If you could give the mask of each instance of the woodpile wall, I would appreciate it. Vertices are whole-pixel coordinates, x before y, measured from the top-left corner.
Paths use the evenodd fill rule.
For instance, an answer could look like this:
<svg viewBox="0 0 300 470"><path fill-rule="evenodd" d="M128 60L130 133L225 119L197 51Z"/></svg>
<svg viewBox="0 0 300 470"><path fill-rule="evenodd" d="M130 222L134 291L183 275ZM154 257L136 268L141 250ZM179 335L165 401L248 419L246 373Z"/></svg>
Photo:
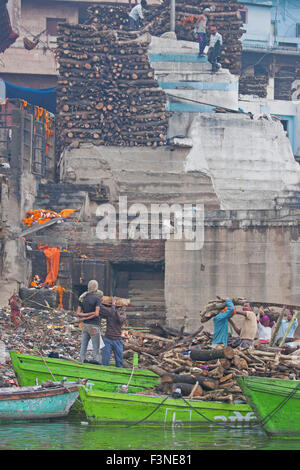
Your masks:
<svg viewBox="0 0 300 470"><path fill-rule="evenodd" d="M268 77L266 76L242 75L239 80L239 93L243 95L253 95L258 96L264 99L267 95Z"/></svg>
<svg viewBox="0 0 300 470"><path fill-rule="evenodd" d="M166 95L159 87L148 59L147 52L151 38L148 33L138 37L136 33L116 32L106 28L87 25L78 25L62 24L59 29L58 46L59 74L57 89L57 99L58 117L57 121L58 147L59 153L67 145L78 146L80 142L92 142L96 145L144 146L156 146L165 144L167 129L167 116L165 111Z"/></svg>
<svg viewBox="0 0 300 470"><path fill-rule="evenodd" d="M283 65L279 67L276 73L275 78L275 83L274 98L281 100L291 100L292 96L293 82L300 79L300 60L295 58L294 59L294 64Z"/></svg>
<svg viewBox="0 0 300 470"><path fill-rule="evenodd" d="M243 23L239 11L244 6L236 0L187 0L176 0L176 16L175 27L178 40L198 41L193 32L197 17L206 7L210 7L212 11L208 15L208 27L212 26L216 26L223 37L223 41L222 64L224 68L228 68L233 74L240 74L242 47L240 39L245 30L242 30ZM88 10L89 22L97 24L111 25L115 28L125 30L129 30L128 11L128 6L110 4L103 5L91 6ZM145 13L145 20L143 26L153 35L158 36L170 30L170 0L163 0L162 5L150 7Z"/></svg>

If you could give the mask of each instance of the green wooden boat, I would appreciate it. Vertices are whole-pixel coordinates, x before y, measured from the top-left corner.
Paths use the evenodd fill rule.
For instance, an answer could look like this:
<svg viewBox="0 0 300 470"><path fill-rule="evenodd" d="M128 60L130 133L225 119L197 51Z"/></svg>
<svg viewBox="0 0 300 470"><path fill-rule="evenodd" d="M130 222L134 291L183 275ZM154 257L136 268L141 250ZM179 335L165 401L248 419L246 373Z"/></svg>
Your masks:
<svg viewBox="0 0 300 470"><path fill-rule="evenodd" d="M87 379L86 387L95 390L116 391L120 390L122 385L127 385L129 382L128 391L132 393L140 392L150 388L154 388L158 384L159 376L151 371L136 368L132 369L119 368L111 366L103 366L87 363L81 363L60 359L21 354L17 352L11 351L10 355L12 363L18 382L19 386L31 386L37 383L41 384L48 380L59 381L66 377L68 381L75 382L79 379Z"/></svg>
<svg viewBox="0 0 300 470"><path fill-rule="evenodd" d="M155 396L143 394L128 394L95 390L89 390L80 384L79 389L79 394L88 422L92 424L129 425L135 425L139 424L160 426L165 425L177 426L184 425L195 425L205 422L213 423L220 422L234 423L238 424L243 423L247 423L257 419L248 404L232 404L211 401L187 400L163 396Z"/></svg>
<svg viewBox="0 0 300 470"><path fill-rule="evenodd" d="M237 381L242 390L245 397L251 408L255 413L261 425L267 434L274 436L289 437L300 435L300 381L258 377L238 377Z"/></svg>

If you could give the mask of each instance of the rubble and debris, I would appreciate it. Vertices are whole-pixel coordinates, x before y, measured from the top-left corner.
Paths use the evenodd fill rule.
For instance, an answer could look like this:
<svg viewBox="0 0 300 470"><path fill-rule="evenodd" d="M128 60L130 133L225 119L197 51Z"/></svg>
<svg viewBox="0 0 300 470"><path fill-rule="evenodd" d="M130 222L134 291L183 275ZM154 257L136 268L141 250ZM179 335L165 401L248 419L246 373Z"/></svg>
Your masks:
<svg viewBox="0 0 300 470"><path fill-rule="evenodd" d="M234 379L238 376L252 375L288 379L292 376L300 379L300 353L287 347L282 348L256 344L255 348L243 349L235 346L236 337L229 335L229 345L213 348L211 344L212 334L201 325L198 330L191 334L185 333L182 328L178 330L157 323L143 329L124 328L122 334L124 342L124 366L132 367L134 354L139 353L139 368L152 370L160 376L160 384L155 393L171 394L179 387L183 396L191 396L205 400L213 400L230 402L239 399L244 400L241 390ZM2 332L2 340L6 350L6 360L3 362L3 350L1 354L0 374L5 385L16 378L7 354L12 349L26 354L48 356L54 354L60 358L79 361L81 333L75 312L49 308L42 310L30 308L22 308L22 313L26 321L17 328L12 322L10 308L1 308L0 313L0 328Z"/></svg>

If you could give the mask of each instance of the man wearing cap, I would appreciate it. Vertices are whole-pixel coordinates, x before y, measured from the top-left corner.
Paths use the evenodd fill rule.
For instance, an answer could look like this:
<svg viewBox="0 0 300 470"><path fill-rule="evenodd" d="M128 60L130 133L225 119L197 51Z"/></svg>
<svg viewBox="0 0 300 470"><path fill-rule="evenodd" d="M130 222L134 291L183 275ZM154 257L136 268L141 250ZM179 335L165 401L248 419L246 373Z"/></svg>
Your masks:
<svg viewBox="0 0 300 470"><path fill-rule="evenodd" d="M231 317L235 312L235 308L233 303L231 299L226 299L225 301L226 305L225 309L218 313L214 319L214 329L212 343L213 347L215 347L219 344L227 346L228 344L228 322Z"/></svg>
<svg viewBox="0 0 300 470"><path fill-rule="evenodd" d="M204 50L207 44L207 32L206 34L207 21L208 19L205 13L206 13L210 12L210 8L205 8L202 13L199 17L196 23L195 30L194 30L197 35L199 46L199 52L198 57L202 57L206 54L204 54Z"/></svg>
<svg viewBox="0 0 300 470"><path fill-rule="evenodd" d="M212 71L213 73L217 72L220 69L221 65L217 62L219 61L221 57L221 53L223 42L222 35L218 32L216 27L212 26L210 29L211 34L210 39L208 54L208 60L212 65Z"/></svg>

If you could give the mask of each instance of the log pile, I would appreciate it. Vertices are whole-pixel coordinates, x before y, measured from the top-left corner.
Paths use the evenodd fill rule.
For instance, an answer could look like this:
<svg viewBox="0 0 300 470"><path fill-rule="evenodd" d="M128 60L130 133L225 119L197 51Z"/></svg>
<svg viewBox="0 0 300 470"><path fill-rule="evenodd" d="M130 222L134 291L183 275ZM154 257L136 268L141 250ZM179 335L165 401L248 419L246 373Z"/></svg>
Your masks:
<svg viewBox="0 0 300 470"><path fill-rule="evenodd" d="M81 142L92 142L96 145L141 146L157 146L164 145L167 132L166 95L159 87L148 59L147 50L151 39L149 33L139 36L134 33L118 32L93 26L60 24L58 47L59 75L57 86L58 110L57 124L58 151L69 145L77 148Z"/></svg>
<svg viewBox="0 0 300 470"><path fill-rule="evenodd" d="M172 330L168 337L133 330L129 330L125 343L125 358L130 363L134 352L139 353L139 367L149 369L160 375L160 384L156 392L163 394L172 395L180 388L182 396L204 400L231 402L235 400L245 400L242 392L236 381L236 376L257 376L290 379L291 377L300 378L300 356L295 353L287 354L288 350L258 344L255 348L247 349L219 346L215 349L211 345L211 335L201 327L194 335L183 335L179 331L176 338Z"/></svg>
<svg viewBox="0 0 300 470"><path fill-rule="evenodd" d="M229 69L234 74L240 74L242 47L240 39L244 32L242 28L243 24L239 11L243 6L236 0L190 0L187 2L184 0L178 0L176 3L176 8L175 29L178 40L197 41L197 39L193 32L197 16L206 7L210 7L212 11L208 15L208 27L215 25L223 37L222 66ZM112 4L108 5L102 5L92 6L88 9L89 23L100 24L110 27L110 25L117 29L128 30L128 7ZM155 36L160 36L164 33L170 31L170 0L163 0L160 6L151 6L145 12L145 18L141 32L146 31Z"/></svg>
<svg viewBox="0 0 300 470"><path fill-rule="evenodd" d="M239 93L243 95L254 95L263 98L265 98L267 95L268 77L263 75L259 76L249 75L242 75L239 80Z"/></svg>
<svg viewBox="0 0 300 470"><path fill-rule="evenodd" d="M300 66L300 62L299 59L295 59L294 64L287 66L281 66L277 71L275 77L275 83L274 98L280 100L292 100L292 85L295 80L299 80L300 76L299 70Z"/></svg>

